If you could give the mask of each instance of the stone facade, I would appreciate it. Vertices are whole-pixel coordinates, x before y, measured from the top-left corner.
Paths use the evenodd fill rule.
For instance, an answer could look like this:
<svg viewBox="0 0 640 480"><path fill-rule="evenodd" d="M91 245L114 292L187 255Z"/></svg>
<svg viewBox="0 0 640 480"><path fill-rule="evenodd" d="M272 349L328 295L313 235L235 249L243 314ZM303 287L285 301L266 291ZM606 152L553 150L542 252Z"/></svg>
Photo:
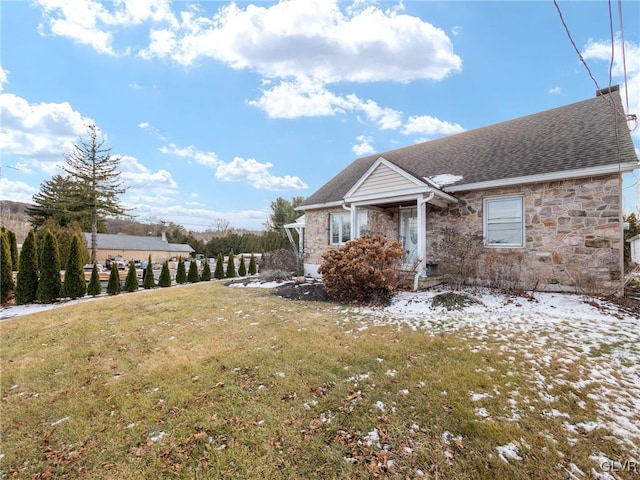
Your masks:
<svg viewBox="0 0 640 480"><path fill-rule="evenodd" d="M589 283L612 291L620 287L622 260L621 178L618 174L607 176L523 185L503 188L455 193L458 203L445 208L427 205L427 263L437 263L432 250L433 242L438 241L443 228L449 227L460 233L483 234L483 201L485 197L518 194L524 196L525 230L525 248L487 247L493 251L502 253L519 252L523 254L528 278L523 280L526 284L549 290L574 290ZM329 213L346 211L340 207L306 211L305 264L320 265L322 253L329 247ZM389 239L398 240L399 212L396 208L383 211L368 210L368 231L385 234Z"/></svg>

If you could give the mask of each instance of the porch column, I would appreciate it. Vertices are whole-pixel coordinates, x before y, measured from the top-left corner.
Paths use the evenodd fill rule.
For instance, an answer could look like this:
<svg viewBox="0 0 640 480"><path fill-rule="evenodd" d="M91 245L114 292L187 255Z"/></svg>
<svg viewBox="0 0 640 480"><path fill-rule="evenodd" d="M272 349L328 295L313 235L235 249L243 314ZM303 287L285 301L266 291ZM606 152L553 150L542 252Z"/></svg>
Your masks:
<svg viewBox="0 0 640 480"><path fill-rule="evenodd" d="M417 274L424 275L426 262L426 204L428 200L422 195L417 198L417 230L418 234L417 249L418 257L420 260L417 271Z"/></svg>
<svg viewBox="0 0 640 480"><path fill-rule="evenodd" d="M351 230L350 235L350 239L352 240L357 238L358 237L359 227L358 223L357 206L352 204L350 211Z"/></svg>

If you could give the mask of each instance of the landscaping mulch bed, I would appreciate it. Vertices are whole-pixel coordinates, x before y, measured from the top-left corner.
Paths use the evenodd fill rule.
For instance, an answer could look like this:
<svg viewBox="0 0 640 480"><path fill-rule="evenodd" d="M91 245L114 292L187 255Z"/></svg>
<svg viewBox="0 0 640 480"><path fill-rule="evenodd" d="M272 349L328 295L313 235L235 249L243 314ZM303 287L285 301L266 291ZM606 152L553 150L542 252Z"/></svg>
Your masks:
<svg viewBox="0 0 640 480"><path fill-rule="evenodd" d="M289 283L280 286L275 289L275 294L281 297L294 300L319 301L324 301L326 302L331 301L322 284L318 282L313 283L303 283L299 284Z"/></svg>

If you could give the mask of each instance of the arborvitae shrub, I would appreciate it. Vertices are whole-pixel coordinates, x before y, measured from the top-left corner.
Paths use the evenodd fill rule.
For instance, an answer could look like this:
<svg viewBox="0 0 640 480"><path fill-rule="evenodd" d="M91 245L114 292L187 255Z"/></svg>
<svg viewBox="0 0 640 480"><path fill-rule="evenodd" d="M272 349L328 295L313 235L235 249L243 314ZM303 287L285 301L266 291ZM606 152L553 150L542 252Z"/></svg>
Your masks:
<svg viewBox="0 0 640 480"><path fill-rule="evenodd" d="M239 263L238 274L238 275L242 277L246 276L247 272L243 255L241 255Z"/></svg>
<svg viewBox="0 0 640 480"><path fill-rule="evenodd" d="M15 232L11 230L6 230L10 250L12 265L12 270L17 272L19 263L19 256L17 242L17 238Z"/></svg>
<svg viewBox="0 0 640 480"><path fill-rule="evenodd" d="M188 268L187 281L190 283L197 283L199 280L199 275L198 270L197 263L195 259L191 259L189 269Z"/></svg>
<svg viewBox="0 0 640 480"><path fill-rule="evenodd" d="M147 266L144 272L143 287L145 289L151 289L156 287L156 285L153 271L153 267L151 259L151 255L149 255Z"/></svg>
<svg viewBox="0 0 640 480"><path fill-rule="evenodd" d="M235 266L234 252L232 248L229 254L228 259L226 272L226 276L230 278L235 277L237 276Z"/></svg>
<svg viewBox="0 0 640 480"><path fill-rule="evenodd" d="M121 290L120 278L119 275L118 266L116 262L113 262L111 269L109 280L107 286L107 295L116 295L120 294Z"/></svg>
<svg viewBox="0 0 640 480"><path fill-rule="evenodd" d="M214 274L215 279L223 279L224 277L224 262L222 253L219 253L217 257L216 266Z"/></svg>
<svg viewBox="0 0 640 480"><path fill-rule="evenodd" d="M130 261L127 275L125 281L123 289L126 292L136 292L139 288L137 276L137 272L133 261Z"/></svg>
<svg viewBox="0 0 640 480"><path fill-rule="evenodd" d="M201 276L201 281L210 281L212 277L211 271L208 259L204 259L204 264Z"/></svg>
<svg viewBox="0 0 640 480"><path fill-rule="evenodd" d="M37 292L37 301L41 303L51 303L59 297L61 284L60 273L60 260L57 241L53 234L48 230L44 237L39 264L40 266L40 277Z"/></svg>
<svg viewBox="0 0 640 480"><path fill-rule="evenodd" d="M14 286L12 270L12 264L9 240L6 231L1 231L0 236L0 303L7 303L13 294Z"/></svg>
<svg viewBox="0 0 640 480"><path fill-rule="evenodd" d="M82 249L81 241L77 234L73 236L70 251L65 269L65 277L61 292L61 296L73 299L83 297L86 292L86 285L83 268L84 262L84 255Z"/></svg>
<svg viewBox="0 0 640 480"><path fill-rule="evenodd" d="M178 284L182 284L186 283L187 279L186 269L184 259L180 258L177 266L176 277L176 283Z"/></svg>
<svg viewBox="0 0 640 480"><path fill-rule="evenodd" d="M102 293L102 287L97 266L95 263L93 266L92 272L89 283L87 289L87 294L92 296L96 296Z"/></svg>
<svg viewBox="0 0 640 480"><path fill-rule="evenodd" d="M168 263L166 260L163 264L158 283L158 286L163 288L170 287L171 285L171 277L169 268Z"/></svg>
<svg viewBox="0 0 640 480"><path fill-rule="evenodd" d="M38 284L38 271L37 248L35 241L35 235L33 230L30 230L23 244L19 261L19 266L17 276L17 283L15 291L15 299L17 304L25 304L35 302Z"/></svg>
<svg viewBox="0 0 640 480"><path fill-rule="evenodd" d="M388 242L385 237L375 234L368 234L350 241L338 248L328 250L322 256L323 260L318 271L322 274L323 285L328 295L334 299L346 303L387 304L397 289L399 268L404 251L402 245L398 242Z"/></svg>
<svg viewBox="0 0 640 480"><path fill-rule="evenodd" d="M249 275L255 275L257 272L257 268L255 258L253 253L251 253L248 270Z"/></svg>

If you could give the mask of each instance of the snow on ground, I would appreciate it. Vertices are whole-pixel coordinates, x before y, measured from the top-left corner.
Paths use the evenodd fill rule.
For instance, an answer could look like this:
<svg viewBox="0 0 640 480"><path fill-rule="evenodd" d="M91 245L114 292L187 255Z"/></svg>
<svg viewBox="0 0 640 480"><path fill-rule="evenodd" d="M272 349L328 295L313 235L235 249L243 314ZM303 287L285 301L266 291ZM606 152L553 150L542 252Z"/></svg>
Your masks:
<svg viewBox="0 0 640 480"><path fill-rule="evenodd" d="M486 290L466 290L467 295L479 301L461 310L448 311L443 308L432 308L431 303L437 291L414 293L406 292L396 295L389 306L382 308L345 308L344 326L356 334L373 325L389 325L416 330L427 330L433 335L442 332L455 333L457 337L467 339L471 351L477 352L498 346L505 358L511 361L524 356L527 381L537 388L539 399L522 398L517 389L505 393L512 415L502 418L509 421L517 421L525 409L530 410L537 401L540 415L562 419L568 439L573 440L598 428L606 428L621 447L633 456L634 461L640 461L640 318L622 312L607 302L571 294L549 293L536 293L532 299L507 296ZM588 422L575 420L557 404L563 391L579 392L588 388L587 398L595 402L597 415ZM469 392L479 418L489 421L494 417L480 404L489 394ZM504 460L514 460L513 449L508 444L499 452ZM585 402L576 395L574 401L585 410Z"/></svg>

